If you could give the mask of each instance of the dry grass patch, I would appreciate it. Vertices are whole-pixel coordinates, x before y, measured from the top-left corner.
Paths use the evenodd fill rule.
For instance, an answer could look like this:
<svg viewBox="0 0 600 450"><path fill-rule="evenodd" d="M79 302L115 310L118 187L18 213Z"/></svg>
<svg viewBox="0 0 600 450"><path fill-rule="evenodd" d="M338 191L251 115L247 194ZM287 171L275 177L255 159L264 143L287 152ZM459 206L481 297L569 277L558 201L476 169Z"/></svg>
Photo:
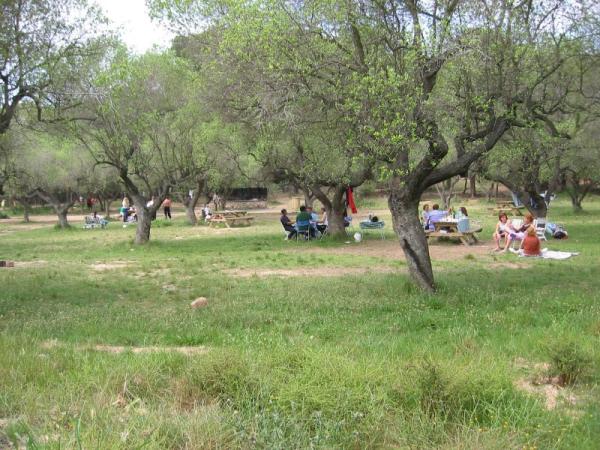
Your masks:
<svg viewBox="0 0 600 450"><path fill-rule="evenodd" d="M372 273L397 273L403 270L386 266L379 266L377 267L301 267L294 269L233 269L223 270L224 273L230 276L243 278L254 277L303 277L307 276L314 277L340 277L350 275L362 275Z"/></svg>
<svg viewBox="0 0 600 450"><path fill-rule="evenodd" d="M191 355L204 354L208 352L208 348L204 346L142 346L118 346L112 345L99 344L95 345L76 345L72 346L76 351L90 351L90 350L115 354L120 354L126 352L130 352L136 354L142 354L166 352L169 353L178 353L186 355ZM41 344L41 347L45 349L62 348L66 348L71 347L67 344L54 340L46 341Z"/></svg>

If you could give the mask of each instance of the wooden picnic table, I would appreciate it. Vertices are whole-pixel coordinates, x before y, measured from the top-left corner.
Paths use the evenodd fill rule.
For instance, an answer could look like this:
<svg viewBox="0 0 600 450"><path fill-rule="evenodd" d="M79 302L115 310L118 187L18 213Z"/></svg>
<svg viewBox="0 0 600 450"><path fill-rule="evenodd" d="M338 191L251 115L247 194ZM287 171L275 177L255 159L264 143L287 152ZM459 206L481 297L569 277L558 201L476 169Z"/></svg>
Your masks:
<svg viewBox="0 0 600 450"><path fill-rule="evenodd" d="M233 225L237 225L241 224L250 226L255 218L251 216L247 216L245 211L243 212L238 212L244 214L232 214L225 212L214 214L209 220L209 226L213 227L219 224L224 224L228 229Z"/></svg>
<svg viewBox="0 0 600 450"><path fill-rule="evenodd" d="M502 206L497 206L494 208L490 208L491 211L496 215L502 213L508 214L512 214L516 216L521 216L523 215L523 211L525 208L525 206L515 206L515 205L511 203L510 205Z"/></svg>
<svg viewBox="0 0 600 450"><path fill-rule="evenodd" d="M241 217L247 215L247 211L240 211L226 210L218 213L215 213L228 217Z"/></svg>
<svg viewBox="0 0 600 450"><path fill-rule="evenodd" d="M482 227L471 227L467 232L460 232L458 229L458 221L449 219L440 221L434 223L434 230L426 232L426 237L447 237L458 238L463 244L468 246L479 242L475 234L482 231Z"/></svg>

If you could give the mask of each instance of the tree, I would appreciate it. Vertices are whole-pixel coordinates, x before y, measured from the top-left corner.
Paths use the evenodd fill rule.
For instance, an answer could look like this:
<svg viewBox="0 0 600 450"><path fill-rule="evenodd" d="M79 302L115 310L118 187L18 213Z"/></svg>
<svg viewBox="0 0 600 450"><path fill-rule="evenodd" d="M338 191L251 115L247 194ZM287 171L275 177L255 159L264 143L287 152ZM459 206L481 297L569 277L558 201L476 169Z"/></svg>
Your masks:
<svg viewBox="0 0 600 450"><path fill-rule="evenodd" d="M511 2L438 1L425 3L408 0L397 2L361 1L331 2L322 1L298 2L263 1L245 2L186 2L157 0L150 2L157 15L180 24L188 17L194 25L203 19L224 32L223 45L241 60L259 63L291 84L307 87L313 98L339 111L350 131L346 137L350 148L378 163L378 178L388 180L390 209L396 233L406 256L410 274L422 288L432 291L435 287L426 238L418 219L418 204L422 193L429 187L467 171L472 164L492 149L510 127L523 125L522 116L544 120L546 116L536 99L537 89L544 80L564 64L566 55L573 47L569 44L580 37L579 27L588 5L574 5L559 1ZM548 50L547 41L553 42L551 58Z"/></svg>
<svg viewBox="0 0 600 450"><path fill-rule="evenodd" d="M11 150L10 175L7 182L7 192L24 206L26 218L31 201L35 196L53 208L58 218L58 225L62 228L69 228L68 213L89 184L93 166L93 162L85 148L77 143L61 137L19 129L18 136L13 136Z"/></svg>
<svg viewBox="0 0 600 450"><path fill-rule="evenodd" d="M0 5L0 134L7 132L20 104L26 102L34 106L38 120L57 120L63 111L78 103L80 99L78 86L82 71L87 67L85 61L104 52L105 45L103 36L100 32L102 19L96 8L89 7L86 0L3 0Z"/></svg>
<svg viewBox="0 0 600 450"><path fill-rule="evenodd" d="M186 62L170 53L160 54L147 54L141 57L130 57L123 51L118 51L110 66L95 82L86 105L88 114L95 119L89 123L76 122L72 124L72 131L89 150L97 164L113 167L133 200L138 216L135 243L142 244L150 240L151 219L173 187L190 176L186 165L192 158L189 154L194 151L193 141L179 139L178 134L183 132L189 112L186 108L192 100L189 94L195 91L195 78ZM149 201L153 195L156 199L152 205Z"/></svg>

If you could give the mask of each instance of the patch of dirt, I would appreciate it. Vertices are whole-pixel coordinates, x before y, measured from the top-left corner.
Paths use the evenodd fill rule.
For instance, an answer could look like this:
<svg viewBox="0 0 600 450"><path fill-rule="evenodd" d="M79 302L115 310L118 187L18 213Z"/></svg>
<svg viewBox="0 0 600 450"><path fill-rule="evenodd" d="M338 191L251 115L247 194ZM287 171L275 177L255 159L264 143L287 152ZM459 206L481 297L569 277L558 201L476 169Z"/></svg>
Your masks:
<svg viewBox="0 0 600 450"><path fill-rule="evenodd" d="M486 265L487 268L493 269L497 268L506 269L522 269L530 267L528 264L519 263L511 262L491 262Z"/></svg>
<svg viewBox="0 0 600 450"><path fill-rule="evenodd" d="M114 270L118 269L125 268L131 265L132 263L128 261L112 261L114 262L106 263L99 263L91 264L90 266L93 270L98 271Z"/></svg>
<svg viewBox="0 0 600 450"><path fill-rule="evenodd" d="M48 265L48 261L42 260L35 260L31 261L15 261L14 263L14 267L17 268L33 268L42 267Z"/></svg>
<svg viewBox="0 0 600 450"><path fill-rule="evenodd" d="M77 345L73 348L79 351L87 351L91 350L115 354L120 354L129 351L135 354L152 353L166 352L169 353L180 353L186 355L204 354L208 352L208 348L203 346L179 346L175 347L163 346L147 346L141 347L135 346L131 347L127 346L116 346L110 345L98 344L96 345ZM61 343L55 340L42 342L41 347L45 349L62 348L68 347L66 343Z"/></svg>
<svg viewBox="0 0 600 450"><path fill-rule="evenodd" d="M550 363L533 363L523 358L517 358L514 362L514 367L534 372L529 377L521 378L514 382L515 387L523 392L544 398L545 408L550 411L555 409L559 404L563 404L567 406L575 406L578 402L577 396L569 390L564 388L559 377L552 377L547 375L550 367ZM578 413L570 410L575 415Z"/></svg>
<svg viewBox="0 0 600 450"><path fill-rule="evenodd" d="M145 272L137 272L134 276L137 278L149 277L153 278L160 277L167 277L171 275L171 272L169 268L158 268L160 269L156 269Z"/></svg>
<svg viewBox="0 0 600 450"><path fill-rule="evenodd" d="M573 407L577 402L577 398L572 392L567 392L564 388L557 384L557 377L546 377L543 383L526 379L520 379L515 382L515 386L521 391L543 397L545 401L545 408L550 411L556 409L557 405L561 402Z"/></svg>
<svg viewBox="0 0 600 450"><path fill-rule="evenodd" d="M307 252L323 254L330 254L368 256L404 261L405 257L402 249L396 240L368 240L363 241L359 244L352 243L351 245L335 248L302 248L302 252ZM469 254L475 256L489 255L493 247L483 244L468 246L461 244L444 244L432 242L429 247L431 258L434 260L446 261L444 260L456 260Z"/></svg>
<svg viewBox="0 0 600 450"><path fill-rule="evenodd" d="M235 269L223 270L227 275L244 278L253 276L264 277L276 276L281 277L300 277L304 276L323 277L338 277L348 275L356 275L372 273L396 273L404 269L401 269L383 266L378 267L345 267L303 267L295 269Z"/></svg>

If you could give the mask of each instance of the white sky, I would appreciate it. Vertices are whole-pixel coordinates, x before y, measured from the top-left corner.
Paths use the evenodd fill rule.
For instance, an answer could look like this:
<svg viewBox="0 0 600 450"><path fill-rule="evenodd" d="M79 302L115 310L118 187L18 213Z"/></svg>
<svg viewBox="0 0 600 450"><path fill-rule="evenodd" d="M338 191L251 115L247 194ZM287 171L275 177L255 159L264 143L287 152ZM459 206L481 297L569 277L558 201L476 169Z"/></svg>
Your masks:
<svg viewBox="0 0 600 450"><path fill-rule="evenodd" d="M144 0L94 0L104 11L107 17L113 22L113 26L118 29L123 40L130 49L136 53L142 53L152 48L155 44L162 48L166 48L170 46L173 34L158 24L152 22L148 14Z"/></svg>

